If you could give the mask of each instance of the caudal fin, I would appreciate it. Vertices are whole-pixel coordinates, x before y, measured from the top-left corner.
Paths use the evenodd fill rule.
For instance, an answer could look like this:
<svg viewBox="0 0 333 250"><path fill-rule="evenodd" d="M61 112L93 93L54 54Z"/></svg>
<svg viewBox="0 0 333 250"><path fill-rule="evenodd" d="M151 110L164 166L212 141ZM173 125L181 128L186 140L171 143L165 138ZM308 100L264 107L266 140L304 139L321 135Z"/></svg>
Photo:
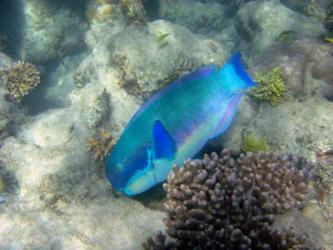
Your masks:
<svg viewBox="0 0 333 250"><path fill-rule="evenodd" d="M246 71L243 66L241 62L241 55L240 53L236 53L230 58L226 64L222 67L218 73L219 77L219 79L223 85L223 89L228 90L233 92L237 92L257 85L254 81Z"/></svg>

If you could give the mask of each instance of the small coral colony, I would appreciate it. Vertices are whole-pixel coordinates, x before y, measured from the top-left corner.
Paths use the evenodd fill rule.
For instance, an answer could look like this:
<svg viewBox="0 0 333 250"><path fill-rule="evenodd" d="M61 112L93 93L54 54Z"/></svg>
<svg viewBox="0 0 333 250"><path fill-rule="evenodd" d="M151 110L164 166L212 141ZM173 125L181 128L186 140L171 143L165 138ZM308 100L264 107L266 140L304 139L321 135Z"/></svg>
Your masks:
<svg viewBox="0 0 333 250"><path fill-rule="evenodd" d="M32 63L22 61L18 61L12 65L0 69L0 76L2 79L8 92L11 97L15 98L16 101L20 102L23 97L27 95L39 85L40 81L40 74L37 68Z"/></svg>
<svg viewBox="0 0 333 250"><path fill-rule="evenodd" d="M273 110L280 105L289 94L286 81L281 68L275 65L267 69L249 73L245 70L240 54L236 53L221 65L201 66L171 82L147 99L129 121L118 139L114 138L108 130L102 129L87 141L87 148L96 160L105 163L106 175L114 190L128 196L133 196L144 192L161 183L166 194L164 209L166 213L164 230L148 238L143 245L144 249L158 250L167 249L240 249L318 249L306 234L276 224L280 217L288 212L301 209L309 194L315 190L320 193L323 187L317 165L301 157L290 155L280 155L271 151L267 139L251 133L246 134L242 140L241 152L233 152L225 148L219 152L205 152L203 159L195 159L205 145L211 140L224 135L237 116L242 98L248 98L256 105L266 105ZM0 77L7 94L18 105L24 105L25 98L43 83L40 71L31 63L24 61L18 61L12 64L0 67ZM145 22L144 9L148 1L122 0L120 5L125 17L131 25L138 25ZM0 200L17 191L18 185L12 173L0 164ZM111 4L106 1L105 7L87 14L91 20L97 19L101 22L114 11ZM159 32L155 39L160 50L168 46L169 32ZM314 68L317 78L329 78L329 72ZM289 32L284 32L277 38L284 42L294 35ZM331 44L333 39L328 32L321 42ZM332 24L332 15L327 17L327 23ZM81 82L80 77L76 76L76 82Z"/></svg>

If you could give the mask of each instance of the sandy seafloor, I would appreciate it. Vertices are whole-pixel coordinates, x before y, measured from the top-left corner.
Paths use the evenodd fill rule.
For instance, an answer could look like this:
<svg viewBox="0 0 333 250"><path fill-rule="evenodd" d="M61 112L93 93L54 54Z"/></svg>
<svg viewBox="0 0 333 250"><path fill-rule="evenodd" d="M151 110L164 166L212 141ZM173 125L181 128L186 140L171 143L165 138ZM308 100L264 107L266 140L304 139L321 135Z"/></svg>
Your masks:
<svg viewBox="0 0 333 250"><path fill-rule="evenodd" d="M321 191L312 189L302 208L288 215L286 221L303 233L307 234L318 248L333 250L333 13L332 0L303 1L281 0L233 0L52 0L0 0L0 72L6 72L20 60L34 64L40 75L40 84L18 101L13 96L4 77L0 80L0 249L101 249L124 250L141 249L146 238L165 228L163 220L166 216L163 206L165 194L160 186L138 197L130 198L114 193L104 174L103 154L108 144L89 150L89 139L101 136L100 131L108 131L108 139L116 140L133 114L148 97L182 75L206 64L222 65L235 52L241 52L247 69L252 75L279 67L286 86L284 97L275 105L256 99L249 91L242 100L237 116L226 134L209 143L202 152L228 147L235 155L241 152L245 137L250 134L264 139L274 154L291 154L303 157L316 164L316 172L320 177Z"/></svg>

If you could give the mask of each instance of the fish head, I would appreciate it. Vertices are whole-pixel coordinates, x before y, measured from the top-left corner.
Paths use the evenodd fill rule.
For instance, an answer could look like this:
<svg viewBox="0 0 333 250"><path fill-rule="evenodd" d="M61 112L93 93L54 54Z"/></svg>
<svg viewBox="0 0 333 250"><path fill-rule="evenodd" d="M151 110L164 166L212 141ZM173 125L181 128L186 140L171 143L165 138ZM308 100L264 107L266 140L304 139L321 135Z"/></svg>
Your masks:
<svg viewBox="0 0 333 250"><path fill-rule="evenodd" d="M133 140L137 134L127 137L128 129L114 148L106 162L106 175L115 190L120 191L129 196L141 193L147 190L165 180L171 169L176 153L176 148L174 140L160 121L156 120L153 125L152 134L148 133L148 139L141 141L137 140Z"/></svg>
<svg viewBox="0 0 333 250"><path fill-rule="evenodd" d="M112 152L107 160L106 165L106 175L115 190L122 192L127 195L131 196L134 195L139 194L149 189L154 186L158 183L154 175L153 168L154 170L152 152L143 147L136 150L130 154L126 154L122 155L121 152L117 152L118 150Z"/></svg>
<svg viewBox="0 0 333 250"><path fill-rule="evenodd" d="M129 154L120 159L116 153L112 153L107 161L106 175L115 190L122 192L128 196L132 196L146 191L159 183L164 181L171 170L174 158L164 159L155 159L155 150L144 148L144 149L138 150L134 154Z"/></svg>
<svg viewBox="0 0 333 250"><path fill-rule="evenodd" d="M142 170L138 171L128 182L123 192L127 195L133 195L141 193L162 182L166 179L173 166L173 160L167 159L163 159L161 160L155 160L149 164Z"/></svg>

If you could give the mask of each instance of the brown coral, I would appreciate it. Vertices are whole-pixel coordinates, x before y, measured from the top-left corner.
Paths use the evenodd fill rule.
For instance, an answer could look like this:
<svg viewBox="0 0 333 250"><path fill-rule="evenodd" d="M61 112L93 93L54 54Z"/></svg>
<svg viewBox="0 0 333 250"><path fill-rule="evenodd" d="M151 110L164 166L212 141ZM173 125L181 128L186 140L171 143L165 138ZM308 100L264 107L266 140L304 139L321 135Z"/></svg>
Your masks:
<svg viewBox="0 0 333 250"><path fill-rule="evenodd" d="M292 208L300 206L308 189L308 184L312 177L311 170L312 166L303 159L290 156L278 157L270 153L251 153L243 154L237 159L233 158L228 150L224 150L220 156L213 152L211 156L205 155L204 160L191 160L186 162L183 168L175 168L168 178L168 182L163 186L167 193L167 200L164 205L168 216L165 220L167 233L176 240L171 244L166 242L164 238L158 237L155 241L151 238L145 245L146 249L157 249L156 246L164 243L164 249L293 249L303 249L305 240L304 236L296 234L289 229L274 231L272 226L276 216Z"/></svg>
<svg viewBox="0 0 333 250"><path fill-rule="evenodd" d="M166 237L162 232L158 232L155 236L156 237L148 237L147 241L143 243L143 248L149 250L171 250L176 249L176 246L174 242L167 241Z"/></svg>
<svg viewBox="0 0 333 250"><path fill-rule="evenodd" d="M27 62L22 61L18 61L11 66L0 70L0 76L3 80L6 88L10 95L16 99L17 101L21 101L23 97L27 95L40 84L40 74L36 67L32 64Z"/></svg>
<svg viewBox="0 0 333 250"><path fill-rule="evenodd" d="M107 130L103 129L101 129L98 135L89 139L87 145L88 143L88 150L93 153L95 160L101 160L101 161L105 160L112 147L115 145L115 141Z"/></svg>
<svg viewBox="0 0 333 250"><path fill-rule="evenodd" d="M132 24L142 24L146 23L146 12L142 3L141 0L120 0L121 8L128 22Z"/></svg>

